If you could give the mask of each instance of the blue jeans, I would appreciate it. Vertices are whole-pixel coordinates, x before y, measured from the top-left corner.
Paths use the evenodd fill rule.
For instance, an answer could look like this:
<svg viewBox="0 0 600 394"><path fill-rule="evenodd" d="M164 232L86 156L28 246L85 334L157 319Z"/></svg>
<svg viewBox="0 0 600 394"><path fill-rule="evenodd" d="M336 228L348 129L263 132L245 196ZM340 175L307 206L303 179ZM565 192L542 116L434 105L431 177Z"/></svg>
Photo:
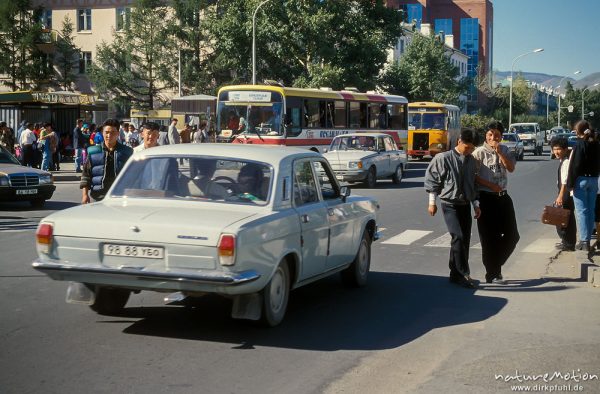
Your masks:
<svg viewBox="0 0 600 394"><path fill-rule="evenodd" d="M82 159L82 149L80 148L76 148L75 151L75 164L76 170L77 172L81 171Z"/></svg>
<svg viewBox="0 0 600 394"><path fill-rule="evenodd" d="M43 149L43 153L41 167L42 170L47 171L52 167L52 155L49 141L47 141L44 145Z"/></svg>
<svg viewBox="0 0 600 394"><path fill-rule="evenodd" d="M598 177L593 177L579 176L576 180L573 192L573 198L575 209L575 217L580 241L590 241L592 233L594 228L596 196L598 191Z"/></svg>

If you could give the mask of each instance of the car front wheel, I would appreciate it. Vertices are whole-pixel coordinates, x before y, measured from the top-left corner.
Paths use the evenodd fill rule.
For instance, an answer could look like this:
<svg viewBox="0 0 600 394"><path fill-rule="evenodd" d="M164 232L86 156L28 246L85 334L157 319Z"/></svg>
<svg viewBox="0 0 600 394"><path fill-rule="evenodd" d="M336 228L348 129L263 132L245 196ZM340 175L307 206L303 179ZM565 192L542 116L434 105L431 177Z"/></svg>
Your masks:
<svg viewBox="0 0 600 394"><path fill-rule="evenodd" d="M368 188L375 188L376 186L377 178L376 169L373 165L369 170L365 181L365 186Z"/></svg>
<svg viewBox="0 0 600 394"><path fill-rule="evenodd" d="M271 279L267 285L263 290L263 304L261 322L268 327L275 327L283 321L287 308L290 290L290 277L288 263L284 260L277 268Z"/></svg>
<svg viewBox="0 0 600 394"><path fill-rule="evenodd" d="M368 273L370 268L371 252L371 239L366 229L365 230L359 248L354 260L349 267L342 271L341 274L342 280L344 284L350 287L364 287L367 282Z"/></svg>

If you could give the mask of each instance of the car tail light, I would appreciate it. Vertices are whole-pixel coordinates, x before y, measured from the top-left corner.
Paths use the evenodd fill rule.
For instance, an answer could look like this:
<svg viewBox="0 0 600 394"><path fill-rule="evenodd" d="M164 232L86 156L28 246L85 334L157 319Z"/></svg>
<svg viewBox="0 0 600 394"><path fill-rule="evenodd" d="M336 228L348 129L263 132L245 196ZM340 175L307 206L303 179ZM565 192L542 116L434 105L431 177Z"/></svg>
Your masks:
<svg viewBox="0 0 600 394"><path fill-rule="evenodd" d="M235 236L230 234L222 234L219 240L218 247L218 251L219 261L221 265L233 265L235 262L235 242L236 244Z"/></svg>
<svg viewBox="0 0 600 394"><path fill-rule="evenodd" d="M38 227L36 233L36 239L38 252L44 253L49 255L53 240L53 225L50 223L41 223Z"/></svg>

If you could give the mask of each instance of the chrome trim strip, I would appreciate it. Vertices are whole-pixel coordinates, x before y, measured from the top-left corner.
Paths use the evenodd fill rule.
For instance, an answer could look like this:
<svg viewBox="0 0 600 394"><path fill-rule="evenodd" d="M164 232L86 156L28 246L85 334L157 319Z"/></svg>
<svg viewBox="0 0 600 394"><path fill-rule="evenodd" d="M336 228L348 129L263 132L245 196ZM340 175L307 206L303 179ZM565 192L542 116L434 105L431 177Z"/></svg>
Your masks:
<svg viewBox="0 0 600 394"><path fill-rule="evenodd" d="M134 278L141 281L146 280L155 280L180 283L202 283L222 285L236 285L251 282L259 279L261 275L256 270L249 270L236 273L230 272L199 271L187 274L171 272L143 271L138 269L125 267L120 269L116 268L92 267L82 267L53 263L43 262L38 259L32 263L32 267L37 270L49 275L54 273L58 273L67 275L72 274L76 274L113 275Z"/></svg>

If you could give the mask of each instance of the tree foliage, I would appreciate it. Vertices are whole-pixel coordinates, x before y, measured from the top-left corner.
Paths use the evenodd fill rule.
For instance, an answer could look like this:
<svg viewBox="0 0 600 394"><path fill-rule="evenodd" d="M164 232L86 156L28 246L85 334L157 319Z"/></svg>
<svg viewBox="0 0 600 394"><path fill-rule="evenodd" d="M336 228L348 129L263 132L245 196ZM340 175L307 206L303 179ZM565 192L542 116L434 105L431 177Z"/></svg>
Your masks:
<svg viewBox="0 0 600 394"><path fill-rule="evenodd" d="M405 95L410 101L431 101L456 104L460 104L459 97L466 89L467 79L458 79L460 73L458 68L452 64L443 44L436 35L425 36L415 33L409 46L399 62L393 63L386 68L380 79L380 87L389 93Z"/></svg>
<svg viewBox="0 0 600 394"><path fill-rule="evenodd" d="M8 75L8 79L1 82L15 91L28 89L36 86L42 82L48 80L52 72L51 65L46 57L36 45L42 41L42 26L39 20L41 10L37 8L32 8L29 0L0 1L0 54L0 73Z"/></svg>
<svg viewBox="0 0 600 394"><path fill-rule="evenodd" d="M56 81L63 90L72 90L74 81L75 82L77 78L75 70L77 70L80 51L74 43L73 40L73 24L68 14L63 21L61 30L56 43L56 55L54 59L57 69Z"/></svg>
<svg viewBox="0 0 600 394"><path fill-rule="evenodd" d="M362 90L373 89L376 85L377 75L387 59L387 51L401 34L401 13L385 6L382 0L360 0L356 1L340 0L272 0L264 5L256 14L256 56L257 82L266 79L278 80L289 86L342 88L346 86L355 86ZM208 56L215 85L226 83L247 83L252 81L252 16L260 0L220 0L208 14L207 25L214 51Z"/></svg>
<svg viewBox="0 0 600 394"><path fill-rule="evenodd" d="M167 8L161 0L138 0L134 4L129 17L129 22L122 32L113 32L113 40L111 44L103 43L98 46L96 61L91 70L90 77L99 92L109 94L117 103L129 102L134 106L141 109L152 109L158 106L157 101L166 101L160 94L166 90L173 88L176 84L177 64L177 48L168 28L173 21Z"/></svg>

